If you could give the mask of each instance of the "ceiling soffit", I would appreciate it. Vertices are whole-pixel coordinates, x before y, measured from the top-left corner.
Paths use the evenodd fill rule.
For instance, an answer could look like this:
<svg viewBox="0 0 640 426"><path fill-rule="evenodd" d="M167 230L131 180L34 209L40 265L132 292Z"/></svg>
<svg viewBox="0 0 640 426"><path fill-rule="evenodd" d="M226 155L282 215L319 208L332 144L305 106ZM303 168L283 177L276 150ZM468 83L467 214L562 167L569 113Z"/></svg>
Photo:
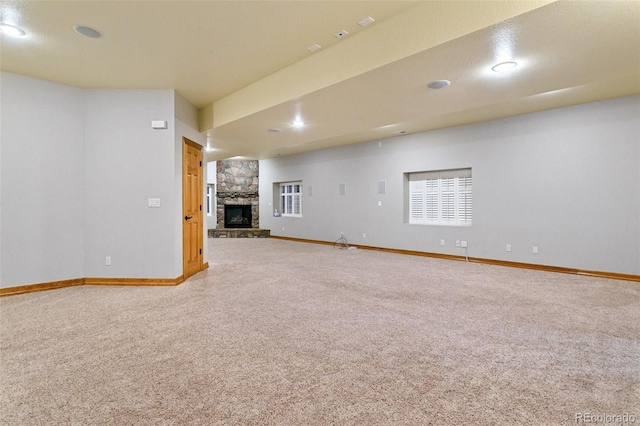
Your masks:
<svg viewBox="0 0 640 426"><path fill-rule="evenodd" d="M201 131L220 126L269 108L330 86L465 35L548 4L553 1L462 2L442 1L420 2L401 13L374 24L362 31L351 35L335 44L214 102L211 120L204 116Z"/></svg>

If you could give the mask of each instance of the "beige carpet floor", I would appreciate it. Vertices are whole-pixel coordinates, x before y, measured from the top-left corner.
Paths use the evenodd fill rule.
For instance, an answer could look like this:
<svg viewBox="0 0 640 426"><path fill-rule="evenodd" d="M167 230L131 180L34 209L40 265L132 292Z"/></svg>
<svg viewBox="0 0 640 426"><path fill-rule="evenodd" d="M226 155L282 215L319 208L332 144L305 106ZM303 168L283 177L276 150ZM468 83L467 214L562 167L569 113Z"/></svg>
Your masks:
<svg viewBox="0 0 640 426"><path fill-rule="evenodd" d="M0 298L0 423L4 425L494 425L510 424L537 425L575 424L576 415L632 415L640 423L640 284L634 283L361 250L339 250L332 247L272 239L209 239L210 268L176 287L108 287L86 286Z"/></svg>

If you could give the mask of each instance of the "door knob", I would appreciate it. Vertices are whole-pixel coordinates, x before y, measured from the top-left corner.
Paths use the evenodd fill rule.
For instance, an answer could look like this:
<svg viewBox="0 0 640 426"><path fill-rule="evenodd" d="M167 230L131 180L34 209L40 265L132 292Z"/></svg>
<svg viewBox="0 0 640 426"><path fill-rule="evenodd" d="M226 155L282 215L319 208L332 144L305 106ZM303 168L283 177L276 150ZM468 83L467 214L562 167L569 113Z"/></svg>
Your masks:
<svg viewBox="0 0 640 426"><path fill-rule="evenodd" d="M187 221L193 217L191 216L185 216L185 221Z"/></svg>

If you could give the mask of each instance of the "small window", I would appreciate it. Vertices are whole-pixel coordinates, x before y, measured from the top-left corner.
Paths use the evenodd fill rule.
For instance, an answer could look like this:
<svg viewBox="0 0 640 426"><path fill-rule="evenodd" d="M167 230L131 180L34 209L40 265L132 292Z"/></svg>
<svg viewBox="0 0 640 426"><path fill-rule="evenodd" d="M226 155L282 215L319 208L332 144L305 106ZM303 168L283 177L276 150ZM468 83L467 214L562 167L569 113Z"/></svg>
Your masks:
<svg viewBox="0 0 640 426"><path fill-rule="evenodd" d="M282 216L302 217L302 182L289 182L280 184L280 212Z"/></svg>
<svg viewBox="0 0 640 426"><path fill-rule="evenodd" d="M471 168L453 170L411 173L407 173L408 183L408 223L413 224L425 224L459 226L470 226L472 222L472 181Z"/></svg>

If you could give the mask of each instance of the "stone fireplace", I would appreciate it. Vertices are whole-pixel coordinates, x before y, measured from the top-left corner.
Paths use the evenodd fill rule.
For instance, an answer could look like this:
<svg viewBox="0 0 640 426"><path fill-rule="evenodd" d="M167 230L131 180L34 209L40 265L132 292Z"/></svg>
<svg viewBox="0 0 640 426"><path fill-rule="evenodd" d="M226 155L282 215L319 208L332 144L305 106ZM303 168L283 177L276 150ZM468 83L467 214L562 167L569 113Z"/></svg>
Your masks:
<svg viewBox="0 0 640 426"><path fill-rule="evenodd" d="M217 224L215 229L209 229L209 236L218 238L231 237L269 237L269 231L259 229L259 199L258 184L259 162L254 160L226 160L217 162L216 177L216 198L217 202L216 213Z"/></svg>

